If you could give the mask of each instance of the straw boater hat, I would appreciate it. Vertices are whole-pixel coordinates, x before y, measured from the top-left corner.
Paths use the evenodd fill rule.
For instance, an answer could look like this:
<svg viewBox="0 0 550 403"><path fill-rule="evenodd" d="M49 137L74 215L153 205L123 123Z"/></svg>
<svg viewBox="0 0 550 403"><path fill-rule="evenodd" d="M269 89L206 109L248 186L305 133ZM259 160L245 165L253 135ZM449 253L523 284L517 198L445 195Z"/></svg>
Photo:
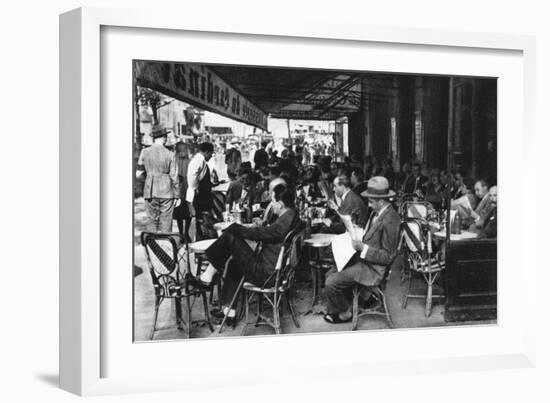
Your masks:
<svg viewBox="0 0 550 403"><path fill-rule="evenodd" d="M167 136L169 131L158 124L156 125L154 125L151 132L151 135L154 139Z"/></svg>
<svg viewBox="0 0 550 403"><path fill-rule="evenodd" d="M394 197L396 193L389 189L389 185L388 180L384 177L380 176L377 176L370 178L367 184L367 190L361 193L361 197L372 198L389 198Z"/></svg>

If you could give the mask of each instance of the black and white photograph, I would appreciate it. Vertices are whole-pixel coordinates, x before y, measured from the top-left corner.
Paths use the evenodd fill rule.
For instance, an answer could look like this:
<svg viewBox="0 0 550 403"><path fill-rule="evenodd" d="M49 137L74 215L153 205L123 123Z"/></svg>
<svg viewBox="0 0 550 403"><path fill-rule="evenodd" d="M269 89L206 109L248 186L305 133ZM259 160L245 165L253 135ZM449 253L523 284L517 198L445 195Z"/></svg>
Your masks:
<svg viewBox="0 0 550 403"><path fill-rule="evenodd" d="M133 133L131 147L134 165L134 228L133 305L134 341L166 340L400 329L465 325L497 324L497 78L300 68L189 63L184 61L133 60Z"/></svg>
<svg viewBox="0 0 550 403"><path fill-rule="evenodd" d="M549 402L550 359L547 287L550 282L548 266L548 153L550 140L546 119L550 105L550 26L544 2L397 0L386 2L280 0L272 3L249 0L157 1L130 0L41 2L7 2L2 19L3 135L3 266L6 280L2 291L2 402L70 403L90 398L95 402L139 403L167 401L292 403L411 402Z"/></svg>

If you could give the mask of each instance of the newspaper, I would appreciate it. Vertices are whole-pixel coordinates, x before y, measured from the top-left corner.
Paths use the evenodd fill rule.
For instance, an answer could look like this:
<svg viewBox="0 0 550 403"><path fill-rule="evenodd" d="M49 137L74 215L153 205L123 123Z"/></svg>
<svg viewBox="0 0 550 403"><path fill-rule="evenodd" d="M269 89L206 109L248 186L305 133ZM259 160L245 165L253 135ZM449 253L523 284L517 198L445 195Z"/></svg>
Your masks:
<svg viewBox="0 0 550 403"><path fill-rule="evenodd" d="M338 272L342 271L351 259L357 252L352 245L352 240L362 240L364 229L360 227L356 226L352 223L351 216L347 215L338 214L346 229L344 233L333 237L331 246L336 265Z"/></svg>
<svg viewBox="0 0 550 403"><path fill-rule="evenodd" d="M470 216L473 209L469 199L467 195L463 196L458 199L454 200L451 201L451 209L456 210L460 210L464 211L464 215L466 216Z"/></svg>

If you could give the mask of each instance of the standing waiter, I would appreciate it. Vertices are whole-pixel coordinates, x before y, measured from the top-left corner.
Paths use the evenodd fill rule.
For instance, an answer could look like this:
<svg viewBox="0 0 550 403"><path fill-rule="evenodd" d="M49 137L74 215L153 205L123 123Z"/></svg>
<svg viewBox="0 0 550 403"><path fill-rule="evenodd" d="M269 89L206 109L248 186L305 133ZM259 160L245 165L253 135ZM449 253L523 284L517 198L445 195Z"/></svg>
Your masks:
<svg viewBox="0 0 550 403"><path fill-rule="evenodd" d="M193 157L189 163L187 175L188 188L186 195L186 200L189 204L190 213L196 217L196 240L203 239L203 232L201 226L203 222L203 213L210 212L213 208L213 201L211 192L212 186L210 175L210 171L207 163L212 157L214 150L213 143L206 142L199 144L199 152Z"/></svg>
<svg viewBox="0 0 550 403"><path fill-rule="evenodd" d="M168 131L158 125L153 127L152 134L154 144L148 148L142 150L138 162L138 166L143 166L146 173L146 178L144 186L145 209L148 218L147 225L148 232L171 232L173 209L179 205L179 187L177 169L175 161L174 154L164 146L167 138Z"/></svg>

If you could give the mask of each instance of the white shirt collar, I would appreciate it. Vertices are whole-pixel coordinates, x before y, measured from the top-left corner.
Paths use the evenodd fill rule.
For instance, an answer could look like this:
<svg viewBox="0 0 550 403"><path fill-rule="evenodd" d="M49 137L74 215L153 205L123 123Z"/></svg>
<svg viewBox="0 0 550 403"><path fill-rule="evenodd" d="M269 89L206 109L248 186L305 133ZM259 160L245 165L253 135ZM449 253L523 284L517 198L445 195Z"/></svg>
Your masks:
<svg viewBox="0 0 550 403"><path fill-rule="evenodd" d="M375 218L379 217L390 205L388 204L382 208L379 213L375 215Z"/></svg>
<svg viewBox="0 0 550 403"><path fill-rule="evenodd" d="M343 202L348 193L352 192L351 191L351 189L346 191L345 191L342 196L341 198L342 202Z"/></svg>

